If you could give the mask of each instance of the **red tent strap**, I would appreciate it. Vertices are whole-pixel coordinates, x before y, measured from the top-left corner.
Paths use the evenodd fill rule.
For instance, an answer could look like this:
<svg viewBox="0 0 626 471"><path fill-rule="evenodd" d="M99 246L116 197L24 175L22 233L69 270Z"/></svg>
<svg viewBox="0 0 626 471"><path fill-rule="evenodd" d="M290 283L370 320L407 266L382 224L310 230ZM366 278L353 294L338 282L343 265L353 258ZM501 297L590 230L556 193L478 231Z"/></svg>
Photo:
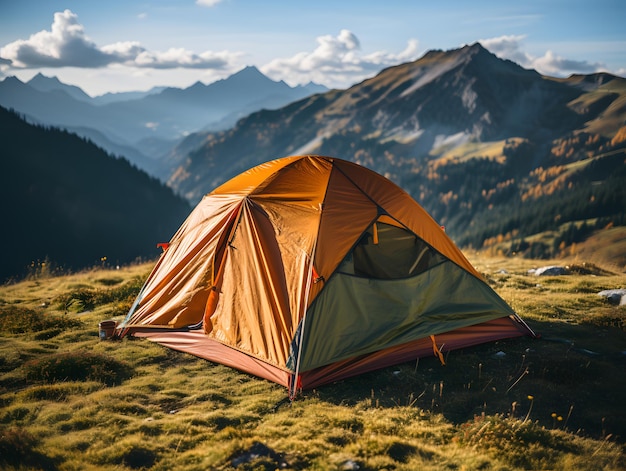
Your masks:
<svg viewBox="0 0 626 471"><path fill-rule="evenodd" d="M435 337L434 335L430 335L433 345L433 350L434 354L438 357L442 365L445 365L445 361L442 353L436 343Z"/></svg>
<svg viewBox="0 0 626 471"><path fill-rule="evenodd" d="M311 267L312 273L313 283L317 283L321 281L324 281L324 277L319 275L314 265L312 263Z"/></svg>

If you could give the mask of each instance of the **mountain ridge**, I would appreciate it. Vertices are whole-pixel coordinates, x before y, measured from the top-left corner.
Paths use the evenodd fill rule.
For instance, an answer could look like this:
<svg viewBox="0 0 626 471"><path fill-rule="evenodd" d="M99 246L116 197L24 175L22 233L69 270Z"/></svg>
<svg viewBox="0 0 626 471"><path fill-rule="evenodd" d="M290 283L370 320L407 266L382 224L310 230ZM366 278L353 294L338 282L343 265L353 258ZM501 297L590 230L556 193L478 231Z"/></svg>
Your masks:
<svg viewBox="0 0 626 471"><path fill-rule="evenodd" d="M553 231L555 241L570 230L570 225L584 226L588 234L604 225L625 225L620 204L626 206L626 195L617 177L625 177L624 140L615 138L626 131L626 79L609 74L555 79L498 58L479 44L448 51L431 51L416 61L384 69L375 76L345 90L334 90L308 97L276 110L262 110L240 119L232 129L216 133L202 133L194 139L200 146L182 153L168 183L193 202L229 178L246 169L281 156L306 153L328 155L354 161L387 176L417 199L448 231L461 246L479 248L495 246L491 240L508 240L509 248L523 246L528 253L557 256L563 251L549 244L528 244L524 241L540 231ZM585 198L604 203L581 206Z"/></svg>
<svg viewBox="0 0 626 471"><path fill-rule="evenodd" d="M0 82L0 105L28 116L32 121L67 129L80 133L88 127L105 135L110 144L107 150L114 153L120 146L132 146L138 154L149 154L141 143L146 139L158 136L160 139L175 142L189 133L203 129L224 129L232 125L238 119L260 108L275 108L318 91L317 86L291 87L283 82L275 82L264 75L253 66L243 69L230 77L208 85L199 82L187 88L154 88L147 92L130 92L116 97L112 95L92 98L77 87L61 83L56 77L51 78L38 74L26 84L15 77L8 77ZM162 155L155 155L155 165Z"/></svg>

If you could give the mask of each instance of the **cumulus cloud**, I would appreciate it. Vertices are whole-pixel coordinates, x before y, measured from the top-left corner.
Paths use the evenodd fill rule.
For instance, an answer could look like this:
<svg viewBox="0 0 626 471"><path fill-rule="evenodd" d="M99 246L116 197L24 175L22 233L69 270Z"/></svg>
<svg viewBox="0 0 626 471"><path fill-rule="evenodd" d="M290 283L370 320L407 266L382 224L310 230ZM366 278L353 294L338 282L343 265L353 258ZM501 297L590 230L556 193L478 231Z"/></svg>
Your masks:
<svg viewBox="0 0 626 471"><path fill-rule="evenodd" d="M544 75L563 76L575 73L581 73L586 74L606 69L602 64L568 59L558 56L549 50L545 52L543 56L534 56L522 50L522 43L526 36L520 35L515 36L511 35L479 40L482 45L500 58L508 59L517 63L526 68L534 69Z"/></svg>
<svg viewBox="0 0 626 471"><path fill-rule="evenodd" d="M115 61L115 58L97 48L95 44L85 36L83 27L78 22L77 16L68 9L63 12L54 13L54 21L50 31L41 31L30 36L29 40L18 40L0 49L0 55L5 59L9 59L14 67L28 68L33 67L60 67L78 65L85 67L101 67Z"/></svg>
<svg viewBox="0 0 626 471"><path fill-rule="evenodd" d="M558 75L574 73L581 73L586 74L595 72L606 69L601 63L590 63L587 61L579 61L568 59L555 55L552 51L548 50L543 56L534 59L534 68L540 72L549 75Z"/></svg>
<svg viewBox="0 0 626 471"><path fill-rule="evenodd" d="M526 53L521 50L521 42L525 39L525 35L506 35L501 37L486 39L480 39L479 42L487 49L499 57L511 60L527 68L532 61L532 58Z"/></svg>
<svg viewBox="0 0 626 471"><path fill-rule="evenodd" d="M410 40L405 50L397 54L382 51L362 55L360 41L351 31L344 29L337 36L325 35L317 38L317 46L312 52L301 52L289 58L278 58L261 67L262 72L269 76L277 79L287 77L292 84L302 84L311 81L322 83L332 86L342 87L371 76L372 72L376 72L385 67L416 59L418 55L418 44L416 40Z"/></svg>
<svg viewBox="0 0 626 471"><path fill-rule="evenodd" d="M196 4L200 6L208 7L212 7L216 5L222 1L223 0L196 0Z"/></svg>
<svg viewBox="0 0 626 471"><path fill-rule="evenodd" d="M180 48L172 48L164 52L156 52L148 51L137 42L125 41L99 47L85 34L83 26L79 23L77 15L68 9L54 14L54 20L50 31L44 30L32 35L26 40L17 40L0 49L0 61L15 68L64 67L99 68L114 64L120 64L132 67L160 69L185 68L202 69L225 69L242 55L239 53L207 51L199 54Z"/></svg>
<svg viewBox="0 0 626 471"><path fill-rule="evenodd" d="M199 54L194 53L181 48L170 48L168 51L155 53L144 51L137 55L135 59L134 64L139 67L145 67L157 69L167 69L179 67L193 69L223 69L227 67L234 56L232 53L219 53L207 52Z"/></svg>

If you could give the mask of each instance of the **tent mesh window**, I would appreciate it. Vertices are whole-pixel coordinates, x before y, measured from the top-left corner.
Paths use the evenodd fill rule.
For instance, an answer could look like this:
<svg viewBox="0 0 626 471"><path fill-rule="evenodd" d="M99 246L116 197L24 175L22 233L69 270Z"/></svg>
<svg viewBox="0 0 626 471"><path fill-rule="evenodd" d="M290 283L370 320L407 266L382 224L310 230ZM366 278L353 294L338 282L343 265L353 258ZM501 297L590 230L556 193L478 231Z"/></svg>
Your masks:
<svg viewBox="0 0 626 471"><path fill-rule="evenodd" d="M403 228L378 221L371 225L363 234L353 249L345 258L339 268L339 272L363 277L379 279L398 279L412 277L424 272L445 261L445 258L413 233Z"/></svg>

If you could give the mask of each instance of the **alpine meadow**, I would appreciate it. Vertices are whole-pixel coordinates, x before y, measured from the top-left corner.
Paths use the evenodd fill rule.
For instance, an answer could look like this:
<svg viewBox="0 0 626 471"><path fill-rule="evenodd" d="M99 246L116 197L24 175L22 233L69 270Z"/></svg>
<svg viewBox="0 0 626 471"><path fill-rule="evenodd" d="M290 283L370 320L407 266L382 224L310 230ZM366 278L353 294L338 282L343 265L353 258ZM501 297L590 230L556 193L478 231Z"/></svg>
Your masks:
<svg viewBox="0 0 626 471"><path fill-rule="evenodd" d="M0 82L1 205L0 308L0 468L10 470L449 470L563 470L616 471L626 469L626 331L626 78L603 71L556 78L501 58L478 42L454 49L428 51L418 59L390 66L345 89L275 82L252 65L213 83L95 96L40 72L27 82L9 75Z"/></svg>

